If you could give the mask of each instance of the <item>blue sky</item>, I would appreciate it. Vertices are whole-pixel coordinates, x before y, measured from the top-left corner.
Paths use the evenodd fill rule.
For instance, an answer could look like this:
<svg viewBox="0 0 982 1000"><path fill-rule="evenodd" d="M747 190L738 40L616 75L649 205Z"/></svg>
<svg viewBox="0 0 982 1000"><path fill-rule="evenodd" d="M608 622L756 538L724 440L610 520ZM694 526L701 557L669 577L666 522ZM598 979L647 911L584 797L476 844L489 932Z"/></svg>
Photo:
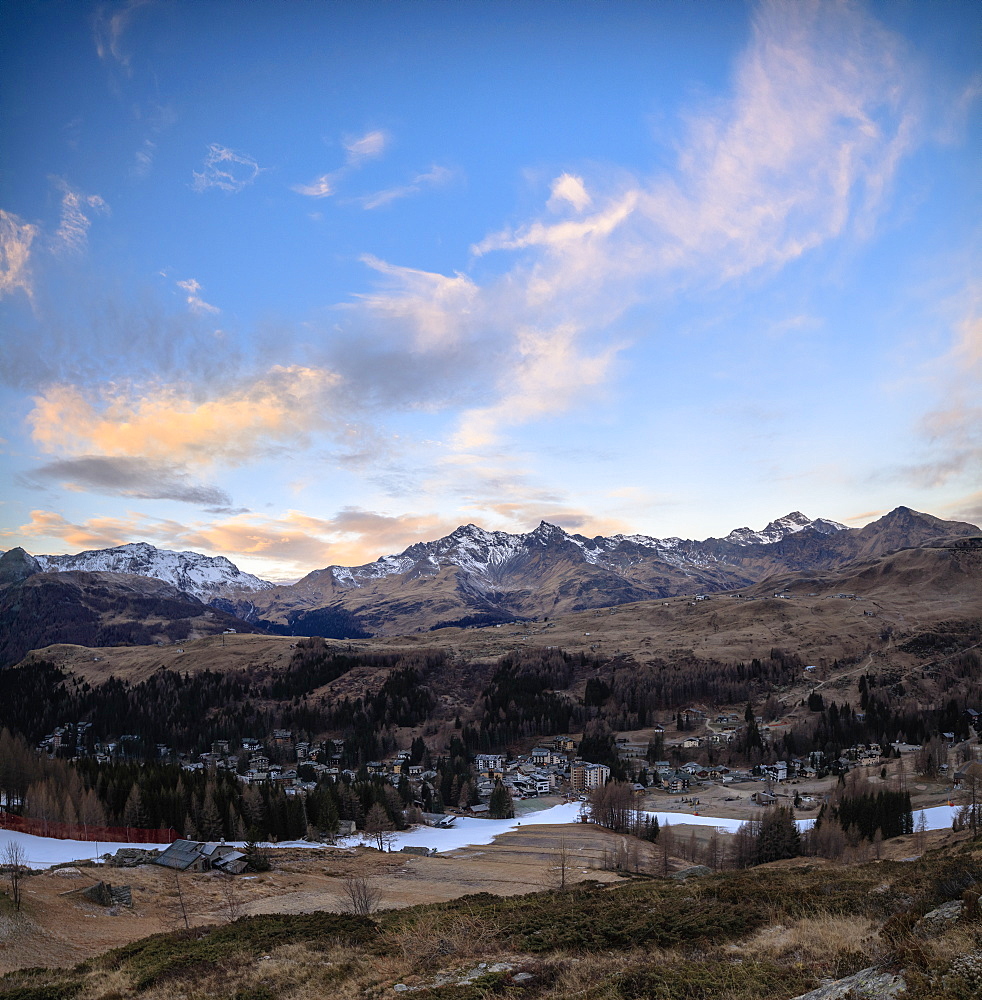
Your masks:
<svg viewBox="0 0 982 1000"><path fill-rule="evenodd" d="M702 538L798 509L858 526L899 504L977 523L982 517L982 333L978 249L982 13L977 3L441 2L236 3L153 0L95 4L10 1L0 21L0 392L3 405L0 546L55 553L136 541L226 555L247 570L282 580L331 563L357 564L468 522L517 532L545 519L585 534L627 532Z"/></svg>

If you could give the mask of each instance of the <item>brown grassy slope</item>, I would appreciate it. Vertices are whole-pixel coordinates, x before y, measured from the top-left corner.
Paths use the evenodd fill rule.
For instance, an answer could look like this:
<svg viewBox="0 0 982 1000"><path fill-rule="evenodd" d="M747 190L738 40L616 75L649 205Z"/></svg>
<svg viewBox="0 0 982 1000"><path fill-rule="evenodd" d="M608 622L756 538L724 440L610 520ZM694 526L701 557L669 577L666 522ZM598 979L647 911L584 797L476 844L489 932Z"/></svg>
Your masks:
<svg viewBox="0 0 982 1000"><path fill-rule="evenodd" d="M840 574L786 576L737 595L717 595L699 603L683 598L642 602L552 617L548 620L474 629L448 628L426 633L352 641L325 640L330 647L360 651L394 652L437 647L451 653L451 669L467 671L467 664L490 660L517 648L554 645L567 650L629 655L637 659L670 658L690 650L699 657L738 661L767 655L774 646L799 653L806 662L824 663L873 652L877 656L886 648L880 636L886 628L894 632L888 655L897 668L916 661L896 648L903 638L925 632L943 622L976 620L982 617L982 552L973 550L919 549L902 551ZM67 645L54 645L27 655L26 662L44 657L95 682L112 674L139 681L161 666L186 671L240 669L261 666L284 668L289 664L296 638L239 634L214 636L158 647L125 646L96 649ZM772 594L775 588L793 593L792 600L763 596L748 601L745 595ZM842 600L833 596L840 592L857 593L863 600Z"/></svg>
<svg viewBox="0 0 982 1000"><path fill-rule="evenodd" d="M838 866L807 863L717 874L685 881L648 879L503 898L484 893L440 903L379 913L372 919L344 918L323 913L255 916L228 925L144 939L68 971L35 969L4 977L0 989L21 1000L74 996L87 1000L113 1000L133 996L156 1000L298 1000L392 996L397 983L430 1000L484 1000L491 995L526 1000L697 1000L786 1000L829 980L878 964L905 975L911 1000L964 1000L978 996L982 970L982 926L977 918L950 922L925 932L916 924L921 915L980 881L982 857L978 840L928 854L917 861Z"/></svg>

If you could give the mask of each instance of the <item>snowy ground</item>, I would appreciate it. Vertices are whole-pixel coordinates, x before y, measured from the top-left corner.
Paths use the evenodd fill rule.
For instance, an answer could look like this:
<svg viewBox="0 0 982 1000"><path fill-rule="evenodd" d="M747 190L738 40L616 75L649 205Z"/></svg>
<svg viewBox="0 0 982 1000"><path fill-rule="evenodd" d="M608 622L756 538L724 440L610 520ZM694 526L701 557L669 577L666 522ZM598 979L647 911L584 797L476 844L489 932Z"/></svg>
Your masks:
<svg viewBox="0 0 982 1000"><path fill-rule="evenodd" d="M489 844L501 834L529 826L547 824L569 824L577 822L581 807L580 803L570 803L556 806L509 820L492 820L464 817L458 817L451 829L421 827L395 834L392 847L395 851L404 846L425 846L444 852L463 847ZM29 867L38 869L77 860L98 859L103 853L114 852L121 847L151 848L156 845L73 841L53 839L0 830L0 859L9 842L19 843L23 848ZM743 821L688 814L655 812L647 815L658 817L659 824L712 826L723 832L734 832ZM916 828L923 813L928 831L949 828L958 807L940 806L916 812L914 819ZM275 845L282 847L320 847L324 846L299 840ZM360 836L345 840L338 846L350 846L364 842ZM801 820L798 827L805 829L812 824L813 820Z"/></svg>

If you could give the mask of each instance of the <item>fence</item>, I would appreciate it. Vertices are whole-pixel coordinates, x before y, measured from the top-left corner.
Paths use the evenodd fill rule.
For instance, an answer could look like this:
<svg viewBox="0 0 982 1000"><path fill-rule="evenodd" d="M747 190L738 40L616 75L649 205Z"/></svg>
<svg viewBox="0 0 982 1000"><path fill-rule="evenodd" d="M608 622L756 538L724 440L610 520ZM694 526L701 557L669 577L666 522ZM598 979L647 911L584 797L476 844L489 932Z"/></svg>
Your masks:
<svg viewBox="0 0 982 1000"><path fill-rule="evenodd" d="M79 823L72 824L33 818L27 818L0 811L0 828L42 837L71 840L97 842L168 844L179 838L179 834L173 829L151 829L116 826L97 826Z"/></svg>

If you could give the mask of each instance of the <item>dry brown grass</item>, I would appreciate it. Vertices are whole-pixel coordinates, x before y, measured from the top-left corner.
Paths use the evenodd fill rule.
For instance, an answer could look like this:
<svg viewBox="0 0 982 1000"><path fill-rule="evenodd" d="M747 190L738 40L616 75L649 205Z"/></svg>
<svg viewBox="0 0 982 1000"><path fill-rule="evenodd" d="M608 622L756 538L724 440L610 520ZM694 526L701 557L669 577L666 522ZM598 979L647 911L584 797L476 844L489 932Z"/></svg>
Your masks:
<svg viewBox="0 0 982 1000"><path fill-rule="evenodd" d="M729 950L735 955L784 964L796 964L839 977L849 974L873 963L883 950L878 935L879 925L868 917L822 914L817 916L769 924L744 941L730 946Z"/></svg>
<svg viewBox="0 0 982 1000"><path fill-rule="evenodd" d="M489 950L493 949L498 938L497 928L485 913L480 918L459 912L451 924L431 909L423 909L413 914L411 918L401 925L398 932L391 935L394 947L415 970L429 970L452 959L476 959L486 961Z"/></svg>

